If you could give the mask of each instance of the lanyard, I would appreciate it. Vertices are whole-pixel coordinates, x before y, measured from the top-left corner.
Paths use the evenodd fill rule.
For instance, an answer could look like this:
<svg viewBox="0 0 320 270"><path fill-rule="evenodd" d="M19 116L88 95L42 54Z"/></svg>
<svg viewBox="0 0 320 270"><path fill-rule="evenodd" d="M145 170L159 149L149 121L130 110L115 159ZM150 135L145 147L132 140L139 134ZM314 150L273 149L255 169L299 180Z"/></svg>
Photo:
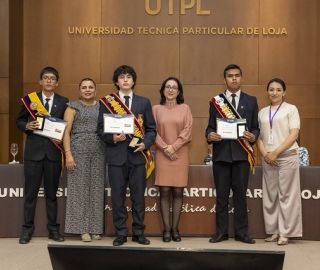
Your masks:
<svg viewBox="0 0 320 270"><path fill-rule="evenodd" d="M273 119L276 114L280 108L283 102L281 102L275 112L271 118L271 105L270 103L269 113L269 117L270 129L272 133L272 129Z"/></svg>

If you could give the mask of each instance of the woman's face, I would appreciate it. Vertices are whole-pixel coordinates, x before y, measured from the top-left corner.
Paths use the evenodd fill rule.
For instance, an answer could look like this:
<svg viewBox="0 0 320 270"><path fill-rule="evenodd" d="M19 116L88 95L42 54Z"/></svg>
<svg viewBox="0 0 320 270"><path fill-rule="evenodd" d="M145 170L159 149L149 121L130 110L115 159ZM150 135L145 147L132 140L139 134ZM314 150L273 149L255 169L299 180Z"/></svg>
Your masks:
<svg viewBox="0 0 320 270"><path fill-rule="evenodd" d="M80 93L81 98L85 100L90 100L95 98L96 93L96 89L94 83L92 81L88 80L89 81L84 81L81 83L79 91Z"/></svg>
<svg viewBox="0 0 320 270"><path fill-rule="evenodd" d="M272 82L269 86L268 90L268 94L272 105L279 105L283 100L284 95L285 97L285 92L281 84L277 82Z"/></svg>
<svg viewBox="0 0 320 270"><path fill-rule="evenodd" d="M176 101L176 99L179 93L179 90L177 82L173 80L168 80L166 84L164 90L164 95L166 99L166 101Z"/></svg>

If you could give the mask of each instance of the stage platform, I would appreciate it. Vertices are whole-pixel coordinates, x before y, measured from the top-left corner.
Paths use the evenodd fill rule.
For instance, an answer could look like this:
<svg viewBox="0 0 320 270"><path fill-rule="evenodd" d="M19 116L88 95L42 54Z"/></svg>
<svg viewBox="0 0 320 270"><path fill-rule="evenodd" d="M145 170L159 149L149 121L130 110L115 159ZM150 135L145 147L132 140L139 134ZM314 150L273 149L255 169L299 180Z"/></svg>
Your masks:
<svg viewBox="0 0 320 270"><path fill-rule="evenodd" d="M183 237L182 242L178 243L173 242L167 243L163 243L160 237L149 237L151 245L147 246L143 246L131 241L130 237L127 242L121 249L129 248L142 249L146 248L155 249L202 249L216 251L251 251L255 252L270 251L274 252L285 251L285 256L283 270L302 270L300 269L316 270L320 269L320 241L293 240L286 246L278 246L274 243L267 243L260 239L256 239L256 244L251 245L238 242L231 238L227 241L215 244L209 243L207 237L203 238ZM18 244L18 238L0 238L0 270L46 270L53 269L48 252L48 246L71 246L92 247L96 248L107 247L111 248L114 237L105 237L101 240L88 243L81 242L78 237L67 237L65 242L59 243L54 242L44 237L34 237L29 244L25 245ZM110 269L106 264L106 269ZM260 267L255 269L261 269Z"/></svg>

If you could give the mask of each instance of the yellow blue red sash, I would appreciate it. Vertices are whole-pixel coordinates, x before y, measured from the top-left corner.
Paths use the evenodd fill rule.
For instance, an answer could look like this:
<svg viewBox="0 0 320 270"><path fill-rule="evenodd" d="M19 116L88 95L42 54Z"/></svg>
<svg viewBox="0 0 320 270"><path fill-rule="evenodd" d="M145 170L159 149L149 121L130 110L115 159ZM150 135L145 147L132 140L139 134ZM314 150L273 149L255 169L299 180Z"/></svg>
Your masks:
<svg viewBox="0 0 320 270"><path fill-rule="evenodd" d="M133 114L130 110L122 101L118 95L114 93L111 94L106 96L100 99L100 101L104 104L111 114L129 114L133 115ZM154 160L153 156L150 150L143 150L141 152L146 160L146 179L147 177L148 179L155 167ZM139 122L142 121L134 117L134 136L143 139L145 134L144 135L144 130L142 126Z"/></svg>
<svg viewBox="0 0 320 270"><path fill-rule="evenodd" d="M36 115L40 114L41 115L45 115L50 116L49 112L45 109L36 92L34 92L27 95L22 98L21 99L25 106L33 117L35 119L36 119Z"/></svg>
<svg viewBox="0 0 320 270"><path fill-rule="evenodd" d="M223 118L236 119L241 119L241 117L237 111L233 106L228 99L225 94L222 93L212 98L212 101L214 105L220 114ZM255 161L253 148L247 140L243 138L238 139L238 140L241 146L247 151L248 155L248 159L250 166L251 169L254 174L255 170Z"/></svg>
<svg viewBox="0 0 320 270"><path fill-rule="evenodd" d="M31 92L33 93L28 94L22 98L21 99L27 109L34 119L36 119L37 115L45 115L50 116L49 112L46 110L39 98L36 92ZM58 148L60 150L62 154L62 159L64 165L65 156L64 158L64 149L62 143L60 143L55 140L51 139L51 140Z"/></svg>

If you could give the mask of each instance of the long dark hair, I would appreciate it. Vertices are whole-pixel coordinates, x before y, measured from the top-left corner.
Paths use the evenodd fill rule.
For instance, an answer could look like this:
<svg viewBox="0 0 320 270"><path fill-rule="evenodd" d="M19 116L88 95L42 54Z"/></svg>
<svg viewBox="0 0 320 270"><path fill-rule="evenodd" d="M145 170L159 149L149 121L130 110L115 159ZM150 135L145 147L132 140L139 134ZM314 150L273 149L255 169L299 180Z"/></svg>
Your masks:
<svg viewBox="0 0 320 270"><path fill-rule="evenodd" d="M177 105L178 104L182 104L184 103L183 90L182 84L180 82L176 77L169 77L163 82L160 90L159 91L161 96L160 103L162 105L164 105L166 103L166 99L164 93L165 87L167 83L169 80L173 80L177 83L178 87L179 94L178 95L176 98Z"/></svg>
<svg viewBox="0 0 320 270"><path fill-rule="evenodd" d="M285 92L286 90L286 86L283 80L282 80L278 78L275 78L271 79L267 85L267 89L266 89L268 92L269 85L274 82L276 82L280 84L281 84L282 87Z"/></svg>

